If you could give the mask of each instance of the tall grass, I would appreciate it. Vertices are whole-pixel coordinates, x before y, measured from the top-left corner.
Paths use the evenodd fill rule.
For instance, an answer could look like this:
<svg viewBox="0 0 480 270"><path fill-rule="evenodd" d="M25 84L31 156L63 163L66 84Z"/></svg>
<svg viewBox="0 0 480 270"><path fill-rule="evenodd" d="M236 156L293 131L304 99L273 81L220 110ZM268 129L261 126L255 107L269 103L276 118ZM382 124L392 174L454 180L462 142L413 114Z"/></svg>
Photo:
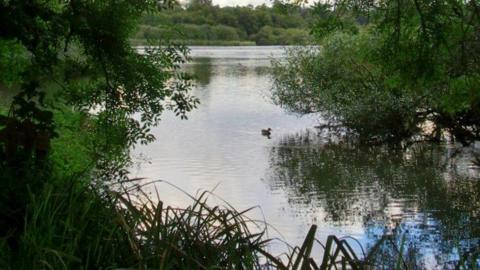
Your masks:
<svg viewBox="0 0 480 270"><path fill-rule="evenodd" d="M196 197L191 197L193 203L188 207L182 209L164 205L161 200L154 200L134 187L130 188L123 186L115 191L109 190L99 191L97 187L85 186L83 181L51 181L37 194L30 193L30 202L26 210L25 225L15 245L9 245L10 240L7 236L0 240L0 269L115 269L119 268L136 269L323 269L338 264L338 260L342 260L353 269L361 269L361 265L348 243L330 236L326 246L325 257L319 267L315 261L312 250L315 240L316 226L312 226L302 246L293 248L286 258L279 257L268 252L267 245L272 240L265 238L266 223L249 220L246 214L250 209L240 212L229 206L208 206L207 201L209 193L205 192Z"/></svg>
<svg viewBox="0 0 480 270"><path fill-rule="evenodd" d="M397 244L395 236L385 236L366 254L359 254L353 249L351 238L340 238L329 235L324 245L316 239L316 225L312 225L302 245L291 248L289 252L281 256L268 252L268 244L274 240L266 238L267 223L248 219L248 210L238 211L229 206L210 206L207 202L209 193L205 192L196 197L191 196L192 202L187 208L177 208L165 205L161 200L154 199L138 190L136 184L129 187L122 185L114 190L102 190L95 186L85 186L85 181L67 181L63 180L46 183L40 193L29 193L30 201L26 210L24 225L19 234L0 237L0 269L188 269L278 269L282 270L353 269L417 269L415 258L405 257L405 235ZM467 269L477 265L478 254L470 254L459 262L458 269ZM324 252L316 253L314 245L322 246Z"/></svg>
<svg viewBox="0 0 480 270"><path fill-rule="evenodd" d="M313 224L301 246L292 248L288 254L281 256L269 253L267 246L271 240L265 236L266 223L250 220L247 215L249 209L240 212L229 206L211 206L207 204L208 192L201 193L198 197L191 196L192 204L188 207L183 209L165 205L161 200L155 200L138 190L136 186L128 188L123 185L115 191L107 190L99 191L98 187L85 186L83 181L53 181L45 185L39 194L30 194L30 203L27 208L24 228L14 246L10 245L8 237L0 238L0 269L282 269L303 270L326 269L375 269L372 259L376 254L365 255L361 260L356 254L346 239L329 236L323 245L315 238L317 227ZM312 254L315 244L322 245L324 249L322 254ZM396 269L404 269L400 255Z"/></svg>
<svg viewBox="0 0 480 270"><path fill-rule="evenodd" d="M78 183L46 185L40 194L31 194L31 203L28 207L24 228L15 250L7 246L5 238L0 240L0 269L109 269L122 268L147 269L260 269L260 252L266 243L263 239L263 233L250 233L249 226L250 221L244 217L244 213L225 207L209 207L206 203L206 192L194 199L192 204L186 209L180 209L167 206L143 196L132 197L129 192L110 191L99 193Z"/></svg>

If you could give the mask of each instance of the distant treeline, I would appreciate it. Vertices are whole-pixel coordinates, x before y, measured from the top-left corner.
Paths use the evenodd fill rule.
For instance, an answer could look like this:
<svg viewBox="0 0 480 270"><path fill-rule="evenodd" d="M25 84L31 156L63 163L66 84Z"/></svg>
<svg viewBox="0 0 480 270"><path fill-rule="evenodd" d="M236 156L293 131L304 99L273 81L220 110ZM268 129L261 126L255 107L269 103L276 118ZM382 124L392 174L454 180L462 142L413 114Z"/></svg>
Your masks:
<svg viewBox="0 0 480 270"><path fill-rule="evenodd" d="M148 14L143 17L139 29L133 38L134 43L143 43L150 39L167 38L171 40L182 41L190 45L289 45L308 44L310 40L309 25L313 22L312 9L283 4L275 1L271 8L265 5L255 7L251 6L241 7L225 7L213 6L210 1L192 1L188 6L179 6L172 11L152 15Z"/></svg>

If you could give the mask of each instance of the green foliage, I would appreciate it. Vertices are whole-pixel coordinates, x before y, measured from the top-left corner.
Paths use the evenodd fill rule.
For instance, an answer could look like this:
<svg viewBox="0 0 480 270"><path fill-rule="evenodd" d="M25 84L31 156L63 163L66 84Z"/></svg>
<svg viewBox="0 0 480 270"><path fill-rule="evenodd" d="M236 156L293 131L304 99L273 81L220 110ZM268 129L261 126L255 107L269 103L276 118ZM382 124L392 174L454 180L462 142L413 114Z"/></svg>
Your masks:
<svg viewBox="0 0 480 270"><path fill-rule="evenodd" d="M14 84L19 83L21 78L21 74L25 71L28 66L28 55L26 50L21 44L16 41L12 40L0 40L0 82L8 86L12 86Z"/></svg>
<svg viewBox="0 0 480 270"><path fill-rule="evenodd" d="M297 45L304 44L309 44L310 40L308 31L300 29L294 28L286 28L288 29L280 28L273 28L269 26L264 26L255 34L252 37L255 41L257 45L289 45L293 44Z"/></svg>
<svg viewBox="0 0 480 270"><path fill-rule="evenodd" d="M19 252L10 252L5 248L1 249L0 264L1 269L108 269L121 267L140 269L210 269L214 268L229 269L254 269L258 267L259 258L256 250L263 248L264 242L260 241L262 234L252 234L246 226L251 222L232 208L209 207L206 203L206 193L193 200L193 204L188 209L180 209L164 206L161 201L155 202L141 195L144 202L139 201L126 192L109 192L101 194L77 181L70 181L66 184L64 178L59 182L52 182L44 187L42 191L36 194L32 194L26 217L26 225L19 244Z"/></svg>
<svg viewBox="0 0 480 270"><path fill-rule="evenodd" d="M49 268L49 260L37 261L52 257L53 268L64 267L65 259L78 262L71 249L86 255L87 265L92 254L97 254L99 260L105 260L100 241L106 240L110 235L96 222L105 222L98 215L110 220L114 212L103 198L96 198L95 192L110 190L111 183L125 178L129 160L128 149L135 143L148 143L154 139L149 129L157 124L163 111L171 110L183 120L199 101L189 94L191 83L190 76L180 71L180 65L187 60L188 49L164 40L151 47L145 47L141 53L131 46L129 38L136 28L136 23L145 12L152 12L169 5L172 1L72 1L68 2L48 1L0 1L0 15L2 22L0 33L0 85L3 91L15 94L2 109L0 123L0 246L12 254L13 258L0 258L12 262L11 266L22 265L21 254L31 256L33 264L25 265L25 269ZM70 228L72 219L79 224L78 218L91 214L94 218L83 228ZM86 233L99 230L102 235L93 246L80 247L91 240ZM60 234L67 245L67 250L52 251ZM81 190L70 197L72 190L62 190L63 186ZM70 200L78 200L81 204L76 209ZM101 209L102 213L92 213L90 207ZM122 241L121 236L115 235L113 241ZM87 190L88 185L95 185L96 190ZM81 183L72 184L72 178ZM61 257L70 252L71 256Z"/></svg>
<svg viewBox="0 0 480 270"><path fill-rule="evenodd" d="M0 268L5 269L107 269L117 268L144 269L264 269L325 269L336 266L342 269L351 269L340 265L343 261L353 269L364 269L364 262L357 257L347 240L329 236L322 256L317 258L314 252L316 225L312 226L301 247L294 247L284 256L278 257L268 252L267 244L272 239L265 239L265 223L251 220L245 215L250 209L240 212L230 207L212 207L207 204L209 193L205 192L196 198L192 197L192 205L184 209L165 206L159 198L155 201L145 194L135 192L137 186L119 186L120 192L110 191L98 192L97 187L86 185L83 181L60 179L53 180L35 194L29 193L31 203L26 210L26 221L16 252L5 244L10 238L0 238ZM260 232L251 232L252 228Z"/></svg>
<svg viewBox="0 0 480 270"><path fill-rule="evenodd" d="M156 15L146 14L142 19L140 28L133 37L137 41L168 36L173 40L182 40L190 44L196 40L194 44L203 43L197 41L207 41L211 44L222 44L226 41L249 41L254 42L258 45L295 45L308 43L310 34L306 29L311 22L311 8L301 8L295 5L288 5L277 2L272 8L265 6L251 7L222 7L214 6L210 3L200 3L191 3L186 9L178 8L167 14L160 14ZM171 31L169 26L175 26L176 31Z"/></svg>
<svg viewBox="0 0 480 270"><path fill-rule="evenodd" d="M124 144L115 140L122 140L125 136L116 136L116 132L122 133L125 129L114 130L112 126L98 125L99 121L87 114L66 108L56 108L54 115L57 131L62 135L52 141L52 150L42 165L33 160L31 164L25 160L13 167L0 162L0 269L108 269L122 267L140 269L152 268L159 269L196 269L229 268L257 269L260 261L256 251L264 246L262 227L255 234L249 231L254 223L233 208L210 207L206 204L207 192L198 198L192 198L193 204L185 210L163 205L161 201L154 201L146 194L138 193L138 186L131 182L120 184L112 173L125 169L122 152ZM105 149L105 133L109 135L107 139L112 145ZM110 152L100 152L98 147Z"/></svg>
<svg viewBox="0 0 480 270"><path fill-rule="evenodd" d="M416 130L416 122L410 122L406 119L415 115L415 109L411 105L418 101L414 97L402 95L379 78L380 70L375 68L364 56L369 54L366 50L376 50L372 45L376 42L370 38L368 29L360 34L354 36L344 33L339 33L331 36L323 41L323 45L320 52L315 48L294 49L289 52L289 59L287 63L275 62L273 72L276 86L273 92L274 101L292 111L302 113L323 112L325 116L333 122L338 121L355 131L365 140L377 137L382 140L392 140L410 134Z"/></svg>
<svg viewBox="0 0 480 270"><path fill-rule="evenodd" d="M212 5L212 0L190 0L188 3L188 8L192 9L196 9L204 7L211 7Z"/></svg>
<svg viewBox="0 0 480 270"><path fill-rule="evenodd" d="M396 141L418 134L418 126L428 119L434 123L434 131L427 137L438 141L443 131L453 134L457 140L465 144L480 138L480 110L478 81L479 75L478 59L480 52L474 37L480 26L480 19L476 1L460 2L423 1L413 0L401 4L397 1L383 2L377 5L368 1L344 1L333 7L318 4L315 9L317 21L312 31L317 38L322 49L306 51L290 52L290 58L286 64L276 62L275 75L274 101L298 113L322 112L334 122L338 122L358 134L365 140Z"/></svg>
<svg viewBox="0 0 480 270"><path fill-rule="evenodd" d="M52 147L50 157L54 166L53 171L59 174L68 174L66 175L58 175L58 177L73 177L88 174L96 164L94 150L94 144L98 139L95 135L94 127L95 123L89 116L83 113L73 112L66 109L61 111L56 111L54 118L57 125L57 132L62 135L52 141Z"/></svg>
<svg viewBox="0 0 480 270"><path fill-rule="evenodd" d="M86 111L92 108L102 108L99 119L109 124L119 124L125 126L128 144L136 141L147 142L153 139L147 130L158 122L160 114L166 109L172 110L180 116L186 119L186 113L196 106L198 100L188 94L191 83L189 77L179 70L181 63L185 62L188 49L164 41L161 46L146 49L143 54L139 54L129 43L129 38L136 27L136 23L145 12L151 12L170 3L172 1L151 2L125 1L119 4L115 1L89 2L67 2L47 1L27 3L20 1L1 1L0 6L0 14L3 20L3 26L0 32L0 52L3 57L0 66L3 70L7 64L13 72L2 74L0 83L6 84L14 82L22 87L11 106L10 116L23 121L28 120L33 122L39 131L47 131L53 138L55 126L51 109L44 99L52 84L56 84L65 103L71 104L80 110ZM133 115L140 115L141 122L135 119Z"/></svg>
<svg viewBox="0 0 480 270"><path fill-rule="evenodd" d="M205 24L201 25L185 24L179 26L173 31L168 27L162 27L142 26L133 38L147 40L158 39L163 37L167 37L172 40L210 40L215 41L219 40L230 41L237 41L241 40L240 36L236 28L223 25L219 25L217 26Z"/></svg>

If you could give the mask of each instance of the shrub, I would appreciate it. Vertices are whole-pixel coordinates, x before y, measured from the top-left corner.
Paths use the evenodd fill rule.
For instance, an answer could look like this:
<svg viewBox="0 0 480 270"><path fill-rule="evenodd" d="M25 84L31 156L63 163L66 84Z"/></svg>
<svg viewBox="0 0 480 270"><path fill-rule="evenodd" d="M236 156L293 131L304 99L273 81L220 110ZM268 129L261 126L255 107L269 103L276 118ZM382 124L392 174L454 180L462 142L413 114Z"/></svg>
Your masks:
<svg viewBox="0 0 480 270"><path fill-rule="evenodd" d="M322 112L331 122L338 122L360 135L362 139L367 140L374 138L382 140L394 140L412 135L417 129L417 125L420 120L416 118L416 107L411 105L421 103L421 98L398 90L391 77L386 81L386 74L371 60L371 56L376 53L378 42L367 28L360 35L351 35L340 32L334 34L325 39L321 47L295 48L289 51L286 63L279 61L274 62L273 76L274 80L273 99L276 103L293 112L302 113Z"/></svg>

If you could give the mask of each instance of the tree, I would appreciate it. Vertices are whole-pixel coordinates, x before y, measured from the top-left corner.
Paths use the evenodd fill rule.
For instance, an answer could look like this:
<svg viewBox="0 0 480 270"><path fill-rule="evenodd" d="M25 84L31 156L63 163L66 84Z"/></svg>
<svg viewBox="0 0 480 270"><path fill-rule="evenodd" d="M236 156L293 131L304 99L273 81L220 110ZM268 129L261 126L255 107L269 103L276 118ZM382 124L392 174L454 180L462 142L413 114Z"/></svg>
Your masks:
<svg viewBox="0 0 480 270"><path fill-rule="evenodd" d="M188 8L191 9L197 9L205 7L212 7L212 0L190 0L188 4Z"/></svg>
<svg viewBox="0 0 480 270"><path fill-rule="evenodd" d="M275 100L289 109L300 113L323 112L333 121L339 122L365 140L398 141L420 133L420 126L430 120L434 127L433 132L426 134L427 139L440 140L443 131L447 131L464 144L480 139L480 47L477 40L480 27L479 5L477 0L463 1L430 1L416 0L375 2L344 0L331 7L319 5L316 10L322 14L312 30L323 49L293 53L287 64L277 63L275 71L276 85L273 95Z"/></svg>
<svg viewBox="0 0 480 270"><path fill-rule="evenodd" d="M56 135L51 105L45 102L45 96L58 88L63 103L71 105L80 110L87 111L93 108L102 108L96 118L107 125L121 127L125 143L131 145L136 142L146 143L155 139L149 132L150 127L156 125L162 112L166 109L172 110L182 118L186 118L186 113L196 107L197 99L189 95L190 81L188 76L180 71L180 64L186 60L187 48L163 42L160 47L146 47L142 54L130 45L129 38L136 27L136 23L143 14L166 8L173 5L175 1L144 1L128 0L120 2L111 0L101 1L15 1L0 0L0 15L2 22L0 33L0 56L6 61L0 60L1 84L18 85L20 90L13 100L8 117L0 117L0 152L8 152L29 144L39 144L40 136L46 140ZM27 132L32 133L33 142L22 142L14 141L10 138L13 133L25 137Z"/></svg>
<svg viewBox="0 0 480 270"><path fill-rule="evenodd" d="M136 29L136 23L144 13L155 12L171 5L171 1L140 1L134 0L74 1L34 0L18 1L0 0L0 85L10 86L9 91L18 91L10 105L7 115L0 115L0 203L0 238L5 239L8 248L2 246L2 250L19 251L23 230L27 225L29 208L45 187L60 182L60 187L81 184L85 188L96 183L103 187L92 192L93 196L98 192L105 192L108 188L105 184L117 180L124 180L126 176L125 165L129 162L128 148L138 142L147 143L155 139L148 130L159 122L161 113L165 110L171 110L184 119L199 101L189 94L190 82L189 76L180 71L180 64L186 61L188 48L167 43L159 43L153 47L147 47L141 52L130 45L129 38ZM49 153L51 138L66 135L60 132L60 122L55 117L61 109L76 114L85 124L77 124L72 128L88 130L71 131L89 138L81 141L92 142L92 146L86 149L87 155L71 151L68 160L76 160L85 157L95 163L83 167L81 172L54 170L53 153Z"/></svg>

